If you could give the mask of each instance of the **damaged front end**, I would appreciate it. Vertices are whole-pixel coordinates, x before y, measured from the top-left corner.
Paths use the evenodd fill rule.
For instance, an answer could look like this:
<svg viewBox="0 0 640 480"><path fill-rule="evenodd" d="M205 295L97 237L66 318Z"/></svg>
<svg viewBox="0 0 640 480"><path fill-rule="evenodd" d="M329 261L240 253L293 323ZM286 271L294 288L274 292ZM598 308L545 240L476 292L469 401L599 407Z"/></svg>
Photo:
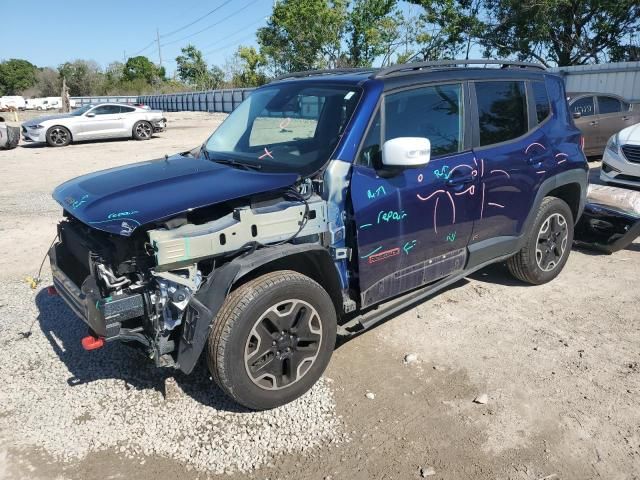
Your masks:
<svg viewBox="0 0 640 480"><path fill-rule="evenodd" d="M314 194L304 197L296 190L294 195L287 194L249 205L234 207L227 213L210 218L182 216L146 229L138 228L128 237L99 230L88 226L68 213L58 227L58 240L49 252L54 285L61 297L89 327L90 335L99 343L89 342L91 346L116 340L123 341L140 348L159 366L172 366L190 373L205 342L201 337L194 341L197 316L209 313L196 298L200 290L210 295L212 280L231 260L249 249L286 243L295 238L295 243L320 244L328 226L326 202ZM199 331L207 333L212 317L208 316L199 326ZM222 298L228 292L221 291Z"/></svg>

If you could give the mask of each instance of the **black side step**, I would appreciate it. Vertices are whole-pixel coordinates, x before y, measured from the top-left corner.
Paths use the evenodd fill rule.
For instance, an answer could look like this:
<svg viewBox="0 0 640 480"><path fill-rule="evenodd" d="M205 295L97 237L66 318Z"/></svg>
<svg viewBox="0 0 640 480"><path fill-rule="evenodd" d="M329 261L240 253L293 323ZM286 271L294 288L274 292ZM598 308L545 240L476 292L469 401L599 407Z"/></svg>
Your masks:
<svg viewBox="0 0 640 480"><path fill-rule="evenodd" d="M445 278L427 286L419 288L387 302L381 304L376 308L352 319L348 323L338 326L338 335L348 337L357 335L369 329L408 308L417 305L429 297L471 274L491 264L505 260L511 256L511 253L482 263L452 276Z"/></svg>

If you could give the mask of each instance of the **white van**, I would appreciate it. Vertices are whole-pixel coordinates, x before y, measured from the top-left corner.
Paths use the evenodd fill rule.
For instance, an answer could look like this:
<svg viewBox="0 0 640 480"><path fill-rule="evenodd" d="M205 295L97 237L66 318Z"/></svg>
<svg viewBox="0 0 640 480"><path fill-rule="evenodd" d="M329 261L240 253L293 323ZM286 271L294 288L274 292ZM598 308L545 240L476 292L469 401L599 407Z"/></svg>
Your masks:
<svg viewBox="0 0 640 480"><path fill-rule="evenodd" d="M17 110L26 110L26 104L25 99L21 96L2 96L0 99L0 110L8 110L14 108Z"/></svg>

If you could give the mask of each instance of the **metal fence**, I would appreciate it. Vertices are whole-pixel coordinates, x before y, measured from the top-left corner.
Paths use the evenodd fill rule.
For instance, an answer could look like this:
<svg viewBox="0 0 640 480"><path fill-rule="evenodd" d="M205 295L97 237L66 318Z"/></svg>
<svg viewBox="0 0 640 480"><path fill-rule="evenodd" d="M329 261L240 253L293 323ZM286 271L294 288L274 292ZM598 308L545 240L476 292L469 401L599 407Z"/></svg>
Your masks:
<svg viewBox="0 0 640 480"><path fill-rule="evenodd" d="M622 62L613 63L553 68L549 70L560 74L564 78L567 92L591 92L616 94L630 101L640 101L640 62Z"/></svg>
<svg viewBox="0 0 640 480"><path fill-rule="evenodd" d="M138 96L91 96L87 97L69 97L75 101L75 106L80 107L84 105L100 103L125 103L130 104L138 102Z"/></svg>
<svg viewBox="0 0 640 480"><path fill-rule="evenodd" d="M171 94L153 95L146 95L137 97L137 101L149 106L153 109L157 109L169 112L185 111L220 112L229 113L235 109L243 100L250 96L254 88L247 88L243 89L228 89L197 92L191 92Z"/></svg>

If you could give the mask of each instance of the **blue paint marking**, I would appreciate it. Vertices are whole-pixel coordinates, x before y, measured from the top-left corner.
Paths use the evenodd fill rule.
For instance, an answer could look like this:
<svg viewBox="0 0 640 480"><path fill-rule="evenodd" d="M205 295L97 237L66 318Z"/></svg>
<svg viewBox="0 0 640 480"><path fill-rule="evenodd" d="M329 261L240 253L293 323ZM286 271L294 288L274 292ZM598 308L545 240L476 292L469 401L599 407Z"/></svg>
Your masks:
<svg viewBox="0 0 640 480"><path fill-rule="evenodd" d="M118 219L122 217L130 217L140 212L136 210L132 210L134 211L126 211L110 213L107 217L107 219Z"/></svg>
<svg viewBox="0 0 640 480"><path fill-rule="evenodd" d="M417 240L412 240L410 241L405 243L403 247L403 251L408 255L410 250L415 247L416 243L417 245Z"/></svg>
<svg viewBox="0 0 640 480"><path fill-rule="evenodd" d="M101 221L89 222L87 223L94 224L100 224L110 222L116 222L120 220L126 220L134 222L137 225L135 226L140 226L140 224L137 220L129 218L120 218L116 219L113 219Z"/></svg>
<svg viewBox="0 0 640 480"><path fill-rule="evenodd" d="M368 228L374 225L372 224L362 224L364 225L360 226L360 229L363 229Z"/></svg>
<svg viewBox="0 0 640 480"><path fill-rule="evenodd" d="M401 221L408 215L403 211L388 210L390 211L380 211L377 218L377 223L380 224L381 220L385 222L396 221Z"/></svg>
<svg viewBox="0 0 640 480"><path fill-rule="evenodd" d="M375 191L367 190L367 195L368 199L374 199L384 195L386 195L386 191L384 187L385 186L379 186Z"/></svg>
<svg viewBox="0 0 640 480"><path fill-rule="evenodd" d="M86 200L89 196L90 195L86 194L78 200L73 199L73 197L67 197L65 200L66 203L70 205L71 208L75 210L76 209L86 202Z"/></svg>
<svg viewBox="0 0 640 480"><path fill-rule="evenodd" d="M450 174L449 170L449 166L445 165L439 170L437 170L437 169L433 171L434 175L438 178L441 178L448 179Z"/></svg>
<svg viewBox="0 0 640 480"><path fill-rule="evenodd" d="M366 255L360 257L363 259L365 259L376 253L382 249L382 246L380 246L378 247Z"/></svg>

